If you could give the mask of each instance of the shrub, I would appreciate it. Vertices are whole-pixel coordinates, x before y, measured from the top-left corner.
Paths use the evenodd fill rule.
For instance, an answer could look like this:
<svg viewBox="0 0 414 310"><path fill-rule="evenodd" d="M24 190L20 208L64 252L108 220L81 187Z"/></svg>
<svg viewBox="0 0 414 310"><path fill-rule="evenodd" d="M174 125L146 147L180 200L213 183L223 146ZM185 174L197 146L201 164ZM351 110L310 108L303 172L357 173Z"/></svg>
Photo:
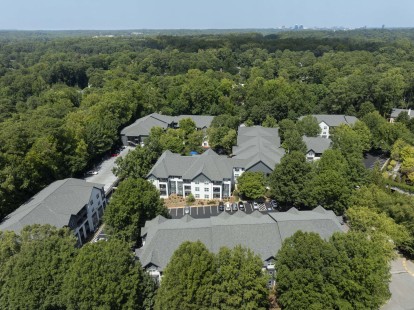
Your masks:
<svg viewBox="0 0 414 310"><path fill-rule="evenodd" d="M195 199L192 193L190 193L186 198L186 202L188 203L192 203L195 202Z"/></svg>

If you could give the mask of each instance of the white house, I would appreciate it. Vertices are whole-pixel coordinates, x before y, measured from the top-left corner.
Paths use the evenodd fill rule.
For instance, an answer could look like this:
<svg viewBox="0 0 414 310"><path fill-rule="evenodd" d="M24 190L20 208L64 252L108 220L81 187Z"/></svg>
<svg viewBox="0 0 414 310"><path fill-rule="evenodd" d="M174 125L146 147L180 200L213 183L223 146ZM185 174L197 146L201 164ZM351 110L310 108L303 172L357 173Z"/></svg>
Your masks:
<svg viewBox="0 0 414 310"><path fill-rule="evenodd" d="M329 138L332 133L332 129L339 126L339 125L344 124L353 125L358 120L355 116L339 115L311 115L316 118L321 129L321 131L320 136L324 138ZM298 118L302 120L303 117Z"/></svg>
<svg viewBox="0 0 414 310"><path fill-rule="evenodd" d="M307 147L306 156L307 161L315 161L320 159L322 155L323 152L331 147L331 143L332 143L331 139L322 137L320 136L316 137L312 137L302 136L303 140Z"/></svg>
<svg viewBox="0 0 414 310"><path fill-rule="evenodd" d="M257 126L255 127L240 127L237 142L237 146L233 146L233 152L232 156L221 156L210 149L200 155L184 156L167 151L163 153L147 176L148 180L153 183L160 192L162 198L166 198L173 194L185 197L192 193L196 199L222 199L230 197L232 190L237 182L237 178L246 171L261 172L268 175L274 168L275 164L279 163L284 154L284 149L280 147L280 140L277 128L266 128Z"/></svg>

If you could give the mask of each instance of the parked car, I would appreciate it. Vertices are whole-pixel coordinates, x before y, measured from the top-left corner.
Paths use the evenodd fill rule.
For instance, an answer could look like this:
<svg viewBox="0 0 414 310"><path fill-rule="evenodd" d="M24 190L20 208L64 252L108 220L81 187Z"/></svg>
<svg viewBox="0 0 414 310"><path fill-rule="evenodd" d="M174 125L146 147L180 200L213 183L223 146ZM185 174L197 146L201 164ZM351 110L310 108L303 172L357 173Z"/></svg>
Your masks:
<svg viewBox="0 0 414 310"><path fill-rule="evenodd" d="M255 200L253 203L253 209L255 210L259 209L259 206L257 202Z"/></svg>
<svg viewBox="0 0 414 310"><path fill-rule="evenodd" d="M232 205L232 209L233 211L237 211L238 209L238 204L234 202Z"/></svg>
<svg viewBox="0 0 414 310"><path fill-rule="evenodd" d="M115 157L119 156L119 153L113 153L112 152L111 157Z"/></svg>
<svg viewBox="0 0 414 310"><path fill-rule="evenodd" d="M184 209L184 214L189 214L190 212L190 206L185 206Z"/></svg>
<svg viewBox="0 0 414 310"><path fill-rule="evenodd" d="M89 170L91 171L87 171L86 174L87 175L97 175L98 173L98 172L94 170Z"/></svg>
<svg viewBox="0 0 414 310"><path fill-rule="evenodd" d="M241 211L245 210L245 207L243 201L239 201L238 204L239 210L243 210Z"/></svg>
<svg viewBox="0 0 414 310"><path fill-rule="evenodd" d="M227 211L231 211L231 205L228 201L225 206L225 210Z"/></svg>
<svg viewBox="0 0 414 310"><path fill-rule="evenodd" d="M219 203L218 209L219 207L219 211L224 211L224 204L221 200Z"/></svg>
<svg viewBox="0 0 414 310"><path fill-rule="evenodd" d="M274 209L278 209L278 205L276 201L275 200L271 200L270 203L271 207Z"/></svg>

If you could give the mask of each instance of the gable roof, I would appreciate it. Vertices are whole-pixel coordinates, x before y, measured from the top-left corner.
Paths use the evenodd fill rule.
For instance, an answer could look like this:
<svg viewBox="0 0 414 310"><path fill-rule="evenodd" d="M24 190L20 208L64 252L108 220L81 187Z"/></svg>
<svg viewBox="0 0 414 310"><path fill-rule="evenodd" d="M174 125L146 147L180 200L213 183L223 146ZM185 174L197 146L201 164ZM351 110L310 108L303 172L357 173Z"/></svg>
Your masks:
<svg viewBox="0 0 414 310"><path fill-rule="evenodd" d="M281 148L278 128L267 128L259 126L254 126L252 127L239 127L237 141L237 146L233 146L233 154L236 158L245 160L244 167L246 170L258 163L261 162L272 170L285 154L285 150Z"/></svg>
<svg viewBox="0 0 414 310"><path fill-rule="evenodd" d="M184 156L168 151L168 150L163 153L151 170L148 175L148 177L152 175L158 178L167 178L171 176L181 176L182 178L191 180L202 174L211 180L215 180L217 181L232 177L232 171L235 160L231 159L226 156L220 156L211 149L210 149L200 155Z"/></svg>
<svg viewBox="0 0 414 310"><path fill-rule="evenodd" d="M180 120L187 118L191 118L195 123L197 128L201 129L209 127L214 117L215 116L193 115L186 115L174 116L162 115L157 113L153 113L137 120L132 124L126 127L121 131L121 135L128 136L148 136L152 127L160 127L165 129L172 125L173 123L178 124Z"/></svg>
<svg viewBox="0 0 414 310"><path fill-rule="evenodd" d="M336 127L342 124L345 124L352 125L358 120L355 116L339 115L338 115L316 114L318 115L313 115L317 120L319 124L322 122L326 123L328 126L332 127ZM298 119L300 120L305 116L303 116Z"/></svg>
<svg viewBox="0 0 414 310"><path fill-rule="evenodd" d="M77 214L90 200L93 188L103 189L103 184L90 183L83 180L72 178L60 180L54 182L42 190L21 206L16 210L7 216L0 224L0 230L10 230L18 233L25 225L40 224L49 224L60 228L68 225L71 216Z"/></svg>
<svg viewBox="0 0 414 310"><path fill-rule="evenodd" d="M215 217L188 220L184 221L180 219L171 219L161 222L154 220L146 222L145 227L146 240L144 246L137 250L136 254L144 267L155 263L162 271L168 263L175 250L185 241L201 241L211 251L217 253L222 246L232 248L238 244L249 248L261 257L264 261L275 255L281 247L283 240L298 230L319 233L325 240L335 232L343 230L335 215L332 211L321 212L320 208L315 211L304 211L263 214L257 211L249 215L241 211L237 211L231 216L224 212ZM152 261L155 252L157 262Z"/></svg>
<svg viewBox="0 0 414 310"><path fill-rule="evenodd" d="M319 137L312 137L302 136L303 140L306 145L307 149L307 153L308 152L312 150L316 153L323 153L323 152L331 147L331 139L318 136Z"/></svg>

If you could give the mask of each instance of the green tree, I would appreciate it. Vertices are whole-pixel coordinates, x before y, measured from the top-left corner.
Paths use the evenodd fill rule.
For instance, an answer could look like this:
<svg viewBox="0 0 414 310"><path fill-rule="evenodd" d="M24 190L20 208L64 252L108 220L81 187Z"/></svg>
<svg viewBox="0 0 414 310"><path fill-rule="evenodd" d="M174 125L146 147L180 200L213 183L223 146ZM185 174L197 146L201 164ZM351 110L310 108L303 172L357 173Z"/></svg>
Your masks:
<svg viewBox="0 0 414 310"><path fill-rule="evenodd" d="M62 293L67 309L148 309L147 306L152 304L151 299L152 294L155 288L155 284L144 271L140 263L136 260L127 243L116 239L88 244L81 248L77 256L69 267L63 282Z"/></svg>
<svg viewBox="0 0 414 310"><path fill-rule="evenodd" d="M360 232L348 232L347 234L337 233L331 237L330 242L338 252L338 259L335 265L336 277L333 281L341 295L342 302L338 304L340 309L343 304L343 308L354 309L378 309L390 298L389 285L391 276L390 271L390 257L388 253L384 253L384 249L382 240L372 240L367 235Z"/></svg>
<svg viewBox="0 0 414 310"><path fill-rule="evenodd" d="M276 128L278 126L277 122L272 116L268 115L266 115L266 117L264 121L262 122L262 126L265 127L272 128Z"/></svg>
<svg viewBox="0 0 414 310"><path fill-rule="evenodd" d="M237 180L237 188L241 195L242 195L248 199L257 199L263 197L266 191L264 174L260 172L244 172Z"/></svg>
<svg viewBox="0 0 414 310"><path fill-rule="evenodd" d="M305 154L307 150L306 145L303 140L301 135L298 130L289 130L284 133L284 142L283 140L282 146L286 151L288 153L295 151L301 152L301 153Z"/></svg>
<svg viewBox="0 0 414 310"><path fill-rule="evenodd" d="M296 124L296 126L299 131L301 135L305 135L309 137L315 137L319 135L321 131L321 129L316 118L317 117L311 116L313 115L308 115L299 120Z"/></svg>
<svg viewBox="0 0 414 310"><path fill-rule="evenodd" d="M388 253L393 258L393 251L395 247L401 247L410 241L410 236L408 230L403 226L395 223L395 221L388 216L386 214L367 207L361 207L353 206L346 211L346 215L348 219L350 228L354 231L358 231L366 233L373 238L383 239L384 247L384 253Z"/></svg>
<svg viewBox="0 0 414 310"><path fill-rule="evenodd" d="M389 267L390 257L384 250L382 242L370 239L366 234L360 232L336 233L330 238L329 242L322 240L318 234L298 231L291 237L284 240L282 247L277 254L276 259L278 301L284 309L378 309L390 296L388 286L390 279Z"/></svg>
<svg viewBox="0 0 414 310"><path fill-rule="evenodd" d="M115 162L116 165L113 169L113 173L118 177L122 179L128 178L128 177L137 179L140 178L145 178L151 169L158 157L157 153L152 151L150 147L146 146L144 147L138 146L133 150L128 152L128 153L124 158L118 157Z"/></svg>
<svg viewBox="0 0 414 310"><path fill-rule="evenodd" d="M276 164L274 171L270 174L269 183L271 190L271 196L277 200L280 204L286 206L295 205L297 206L301 204L301 194L304 189L306 183L312 169L311 163L306 162L305 154L295 151L284 156L281 160L280 164Z"/></svg>
<svg viewBox="0 0 414 310"><path fill-rule="evenodd" d="M315 233L306 233L298 231L291 237L284 240L281 249L277 252L275 267L277 271L276 277L278 302L285 310L293 309L297 310L304 309L334 309L336 301L339 296L338 290L333 283L329 280L333 271L332 265L337 259L337 253L334 247L330 244L321 239L319 235Z"/></svg>
<svg viewBox="0 0 414 310"><path fill-rule="evenodd" d="M76 253L75 245L76 241L72 232L67 229L57 229L49 225L33 225L24 227L22 234L22 238L20 251L12 256L6 263L1 276L0 285L0 308L5 309L21 309L25 308L34 309L59 309L65 306L62 299L61 290L63 280L68 268L71 264Z"/></svg>
<svg viewBox="0 0 414 310"><path fill-rule="evenodd" d="M222 148L227 152L230 153L232 148L236 143L237 139L237 134L235 130L234 129L230 129L227 127L217 127L219 128L210 127L207 131L209 144L213 149L217 149Z"/></svg>
<svg viewBox="0 0 414 310"><path fill-rule="evenodd" d="M344 210L347 208L353 185L349 177L350 170L347 162L343 155L337 150L327 150L322 157L316 164L315 171L310 176L304 190L301 194L301 198L304 204L312 208L313 208L321 204L324 208L333 210L337 214L343 214Z"/></svg>
<svg viewBox="0 0 414 310"><path fill-rule="evenodd" d="M149 182L143 179L138 179L128 178L120 183L117 189L113 195L104 215L104 221L110 235L116 238L135 244L140 239L140 230L144 225L147 220L150 220L158 215L167 216L167 210L163 202L160 198L157 189Z"/></svg>
<svg viewBox="0 0 414 310"><path fill-rule="evenodd" d="M190 118L184 118L179 121L179 128L183 130L185 134L185 137L187 137L196 130L196 125L194 121Z"/></svg>
<svg viewBox="0 0 414 310"><path fill-rule="evenodd" d="M21 244L19 236L14 233L15 232L5 231L0 231L0 273L1 275L1 270L8 260L20 251Z"/></svg>
<svg viewBox="0 0 414 310"><path fill-rule="evenodd" d="M211 295L213 291L213 281L215 272L214 255L208 251L204 244L199 241L197 242L184 242L173 254L164 272L162 281L156 297L155 309L208 309L211 304Z"/></svg>
<svg viewBox="0 0 414 310"><path fill-rule="evenodd" d="M233 249L221 248L215 259L217 269L214 280L214 287L212 297L211 308L218 309L267 309L268 303L267 299L268 293L267 285L268 277L262 270L263 263L261 258L248 249L237 246Z"/></svg>

